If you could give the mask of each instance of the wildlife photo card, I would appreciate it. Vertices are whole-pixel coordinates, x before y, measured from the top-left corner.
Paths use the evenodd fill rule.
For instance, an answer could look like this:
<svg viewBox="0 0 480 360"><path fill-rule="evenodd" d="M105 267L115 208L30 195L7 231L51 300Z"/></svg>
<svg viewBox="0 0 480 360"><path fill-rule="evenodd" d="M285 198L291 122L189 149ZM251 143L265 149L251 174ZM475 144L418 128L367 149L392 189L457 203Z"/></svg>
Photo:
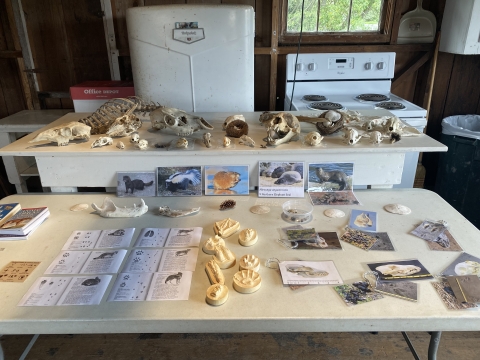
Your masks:
<svg viewBox="0 0 480 360"><path fill-rule="evenodd" d="M117 197L152 197L156 196L156 187L155 172L117 172Z"/></svg>
<svg viewBox="0 0 480 360"><path fill-rule="evenodd" d="M350 217L349 226L352 230L353 229L365 231L370 231L377 232L377 213L373 211L362 210L352 209Z"/></svg>
<svg viewBox="0 0 480 360"><path fill-rule="evenodd" d="M249 195L249 165L232 165L220 166L208 165L204 167L205 177L205 195Z"/></svg>
<svg viewBox="0 0 480 360"><path fill-rule="evenodd" d="M461 276L451 276L445 277L454 293L456 298L463 302L474 303L480 303L480 279L475 275L465 275Z"/></svg>
<svg viewBox="0 0 480 360"><path fill-rule="evenodd" d="M458 258L451 263L441 274L447 276L470 275L475 275L480 276L480 258L479 258L467 253L463 253L458 256Z"/></svg>
<svg viewBox="0 0 480 360"><path fill-rule="evenodd" d="M418 300L418 284L414 282L410 281L406 281L392 282L388 281L386 282L378 281L375 288L375 291L386 295L398 298L415 302Z"/></svg>
<svg viewBox="0 0 480 360"><path fill-rule="evenodd" d="M401 280L410 279L415 280L432 279L433 277L431 273L421 264L419 260L413 259L409 260L398 260L382 262L372 263L367 264L371 271L377 271L380 280L388 281L393 280Z"/></svg>
<svg viewBox="0 0 480 360"><path fill-rule="evenodd" d="M343 281L333 261L326 260L328 261L282 261L279 263L279 267L282 279L284 285L334 285L343 284Z"/></svg>
<svg viewBox="0 0 480 360"><path fill-rule="evenodd" d="M342 250L342 247L340 241L336 232L317 232L317 238L313 240L305 241L298 241L296 249L301 250Z"/></svg>
<svg viewBox="0 0 480 360"><path fill-rule="evenodd" d="M422 239L429 241L438 242L443 240L438 238L448 229L443 222L437 222L433 221L425 220L410 233ZM448 246L443 246L446 247Z"/></svg>
<svg viewBox="0 0 480 360"><path fill-rule="evenodd" d="M445 230L444 233L436 239L440 241L426 241L427 245L428 246L430 250L437 251L450 251L461 252L464 250L463 249L449 230ZM448 247L443 245L448 244Z"/></svg>
<svg viewBox="0 0 480 360"><path fill-rule="evenodd" d="M308 193L313 205L359 205L360 203L353 192L353 173L354 163L310 163L308 167Z"/></svg>
<svg viewBox="0 0 480 360"><path fill-rule="evenodd" d="M259 176L258 197L304 197L304 162L265 162L261 161L259 164Z"/></svg>
<svg viewBox="0 0 480 360"><path fill-rule="evenodd" d="M449 284L447 280L439 280L441 281L431 282L442 301L449 310L463 310L468 309L475 308L478 306L474 303L462 302L460 298L458 300Z"/></svg>
<svg viewBox="0 0 480 360"><path fill-rule="evenodd" d="M334 287L334 289L337 293L343 300L347 306L353 306L366 303L377 300L382 299L383 295L370 289L370 284L366 281L360 280L362 281L357 281L350 284L339 285Z"/></svg>
<svg viewBox="0 0 480 360"><path fill-rule="evenodd" d="M157 196L201 196L203 191L202 176L202 171L201 166L189 166L185 167L157 167Z"/></svg>
<svg viewBox="0 0 480 360"><path fill-rule="evenodd" d="M360 248L364 250L370 250L375 243L379 240L372 234L358 230L353 229L349 229L341 236L341 240Z"/></svg>

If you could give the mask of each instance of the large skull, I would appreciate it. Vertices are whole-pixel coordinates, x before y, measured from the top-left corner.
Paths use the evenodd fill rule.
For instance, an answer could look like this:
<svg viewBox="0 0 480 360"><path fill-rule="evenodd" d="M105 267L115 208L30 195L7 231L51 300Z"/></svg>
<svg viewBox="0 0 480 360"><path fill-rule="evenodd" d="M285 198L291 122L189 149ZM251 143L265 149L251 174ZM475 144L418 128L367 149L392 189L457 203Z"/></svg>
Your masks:
<svg viewBox="0 0 480 360"><path fill-rule="evenodd" d="M282 112L275 114L267 112L261 115L259 120L264 126L267 130L267 138L264 140L270 145L278 145L289 142L291 140L298 134L300 133L300 124L298 120L295 116L291 114L286 112Z"/></svg>
<svg viewBox="0 0 480 360"><path fill-rule="evenodd" d="M69 144L69 140L80 139L84 139L88 140L90 137L90 133L91 127L87 125L75 121L69 123L54 127L46 130L40 133L28 143L33 143L41 141L56 142L58 146L64 146Z"/></svg>
<svg viewBox="0 0 480 360"><path fill-rule="evenodd" d="M194 132L202 129L213 130L213 126L211 125L202 118L197 116L191 115L179 109L166 107L161 107L150 113L150 117L153 129L160 130L165 129L169 129L179 136L186 136L190 135Z"/></svg>
<svg viewBox="0 0 480 360"><path fill-rule="evenodd" d="M106 135L112 137L120 137L127 136L138 130L142 125L142 121L133 113L137 106L138 105L134 105L126 114L120 117L116 118L114 122L111 124L106 132Z"/></svg>

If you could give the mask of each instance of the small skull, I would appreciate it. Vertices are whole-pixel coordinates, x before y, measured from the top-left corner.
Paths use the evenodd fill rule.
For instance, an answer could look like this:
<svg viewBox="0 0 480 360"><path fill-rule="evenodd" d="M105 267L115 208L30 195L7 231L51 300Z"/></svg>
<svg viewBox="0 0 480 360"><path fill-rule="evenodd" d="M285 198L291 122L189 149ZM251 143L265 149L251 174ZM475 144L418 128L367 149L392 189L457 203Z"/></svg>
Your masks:
<svg viewBox="0 0 480 360"><path fill-rule="evenodd" d="M230 138L229 138L225 136L223 139L223 146L225 147L229 147L231 145L231 141Z"/></svg>
<svg viewBox="0 0 480 360"><path fill-rule="evenodd" d="M355 129L351 128L348 128L344 129L344 138L349 145L353 145L357 143L361 138L361 137Z"/></svg>
<svg viewBox="0 0 480 360"><path fill-rule="evenodd" d="M371 140L373 144L378 145L382 142L383 138L383 135L378 131L374 131L370 133L370 140Z"/></svg>
<svg viewBox="0 0 480 360"><path fill-rule="evenodd" d="M222 129L223 130L225 131L228 124L233 121L236 120L238 120L245 121L245 117L242 115L233 115L228 117L227 117L223 124Z"/></svg>
<svg viewBox="0 0 480 360"><path fill-rule="evenodd" d="M255 141L253 139L246 135L242 135L239 140L239 143L247 146L254 147L255 143Z"/></svg>
<svg viewBox="0 0 480 360"><path fill-rule="evenodd" d="M308 133L306 137L305 138L305 143L308 145L312 146L316 146L320 144L323 139L323 135L322 137L318 132L313 131L309 133Z"/></svg>
<svg viewBox="0 0 480 360"><path fill-rule="evenodd" d="M138 133L134 133L132 134L131 134L130 138L130 142L133 143L138 143L140 139L140 138Z"/></svg>
<svg viewBox="0 0 480 360"><path fill-rule="evenodd" d="M203 134L203 140L204 144L207 148L211 148L212 147L211 140L211 134L207 132Z"/></svg>
<svg viewBox="0 0 480 360"><path fill-rule="evenodd" d="M187 139L182 137L183 138L179 138L176 143L176 147L179 148L187 148L188 146L188 141Z"/></svg>
<svg viewBox="0 0 480 360"><path fill-rule="evenodd" d="M113 139L110 137L101 137L92 143L91 148L100 147L113 144Z"/></svg>
<svg viewBox="0 0 480 360"><path fill-rule="evenodd" d="M395 117L392 117L388 119L384 125L384 130L388 133L393 133L391 132L398 133L401 131L402 125L402 124L399 119Z"/></svg>
<svg viewBox="0 0 480 360"><path fill-rule="evenodd" d="M122 141L118 141L116 145L116 147L123 150L124 148L125 150L125 146L124 143Z"/></svg>
<svg viewBox="0 0 480 360"><path fill-rule="evenodd" d="M135 144L135 148L142 150L146 150L148 147L148 141L144 139L140 139L138 142L138 143Z"/></svg>

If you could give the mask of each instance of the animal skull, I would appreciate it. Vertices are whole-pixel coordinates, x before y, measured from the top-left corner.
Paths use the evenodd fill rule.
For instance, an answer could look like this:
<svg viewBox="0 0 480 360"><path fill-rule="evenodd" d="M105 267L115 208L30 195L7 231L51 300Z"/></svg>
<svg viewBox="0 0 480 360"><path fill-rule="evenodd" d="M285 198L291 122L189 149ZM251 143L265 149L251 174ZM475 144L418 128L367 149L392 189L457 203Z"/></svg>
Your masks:
<svg viewBox="0 0 480 360"><path fill-rule="evenodd" d="M309 133L308 133L306 137L305 138L305 143L311 146L316 146L320 144L323 139L323 135L322 137L318 132L313 131Z"/></svg>
<svg viewBox="0 0 480 360"><path fill-rule="evenodd" d="M133 113L137 106L136 103L129 111L122 116L115 119L115 120L110 126L106 132L106 135L112 137L118 137L127 136L136 131L142 126L142 121L135 115Z"/></svg>
<svg viewBox="0 0 480 360"><path fill-rule="evenodd" d="M239 140L239 143L247 146L254 147L255 143L255 141L253 139L246 135L242 135Z"/></svg>
<svg viewBox="0 0 480 360"><path fill-rule="evenodd" d="M140 139L140 138L138 133L134 133L132 134L131 134L130 138L130 142L133 143L138 143Z"/></svg>
<svg viewBox="0 0 480 360"><path fill-rule="evenodd" d="M298 134L300 133L300 124L298 120L295 116L291 114L286 112L282 112L275 114L267 112L261 115L259 120L264 126L267 130L267 138L264 140L270 145L278 145L289 142L291 140Z"/></svg>
<svg viewBox="0 0 480 360"><path fill-rule="evenodd" d="M146 150L148 147L148 141L144 139L142 139L138 141L139 142L135 144L135 148L142 150Z"/></svg>
<svg viewBox="0 0 480 360"><path fill-rule="evenodd" d="M225 136L223 140L223 146L225 147L229 147L231 145L231 141L230 138L229 138Z"/></svg>
<svg viewBox="0 0 480 360"><path fill-rule="evenodd" d="M377 131L372 131L374 132L370 133L370 140L371 140L373 144L377 145L381 143L383 139L383 136L381 132Z"/></svg>
<svg viewBox="0 0 480 360"><path fill-rule="evenodd" d="M113 139L110 137L101 137L92 143L91 148L100 147L113 144Z"/></svg>
<svg viewBox="0 0 480 360"><path fill-rule="evenodd" d="M203 134L203 141L205 145L207 148L211 148L212 147L211 140L211 135L210 133L207 133Z"/></svg>
<svg viewBox="0 0 480 360"><path fill-rule="evenodd" d="M344 129L344 138L349 145L353 145L357 143L361 138L361 137L355 129L351 128L348 128Z"/></svg>
<svg viewBox="0 0 480 360"><path fill-rule="evenodd" d="M393 133L398 133L400 132L402 128L402 124L398 118L396 117L392 117L388 119L384 125L384 130L388 133L390 133L395 132Z"/></svg>
<svg viewBox="0 0 480 360"><path fill-rule="evenodd" d="M125 146L124 143L122 141L118 141L116 145L116 147L123 150L124 148L125 150Z"/></svg>
<svg viewBox="0 0 480 360"><path fill-rule="evenodd" d="M201 117L189 114L179 109L166 107L160 107L150 113L152 128L157 130L170 129L179 136L186 136L190 135L194 132L202 129L211 130L215 128Z"/></svg>
<svg viewBox="0 0 480 360"><path fill-rule="evenodd" d="M184 138L179 138L176 143L176 147L179 148L187 148L188 146L188 140Z"/></svg>
<svg viewBox="0 0 480 360"><path fill-rule="evenodd" d="M384 120L383 118L377 118L379 119L374 119L366 121L362 126L365 130L370 131L374 130L374 128L380 125L381 125Z"/></svg>
<svg viewBox="0 0 480 360"><path fill-rule="evenodd" d="M233 121L236 120L245 121L245 117L242 115L234 115L227 117L223 124L222 129L223 130L225 131L228 124Z"/></svg>
<svg viewBox="0 0 480 360"><path fill-rule="evenodd" d="M69 123L54 127L46 130L40 133L28 143L33 143L41 141L57 142L57 146L63 146L68 145L70 140L79 139L90 139L90 133L91 127L82 123L74 121Z"/></svg>

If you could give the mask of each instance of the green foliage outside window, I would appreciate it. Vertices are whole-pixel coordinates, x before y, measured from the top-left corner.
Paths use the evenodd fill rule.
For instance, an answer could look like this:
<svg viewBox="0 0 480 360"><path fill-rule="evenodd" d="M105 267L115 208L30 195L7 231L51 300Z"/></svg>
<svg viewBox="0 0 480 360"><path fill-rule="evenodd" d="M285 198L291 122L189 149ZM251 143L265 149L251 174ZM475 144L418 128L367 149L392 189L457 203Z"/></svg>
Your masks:
<svg viewBox="0 0 480 360"><path fill-rule="evenodd" d="M304 9L303 32L378 32L382 11L383 0L304 0ZM287 32L294 33L300 32L300 26L302 6L302 0L288 0L287 28Z"/></svg>

